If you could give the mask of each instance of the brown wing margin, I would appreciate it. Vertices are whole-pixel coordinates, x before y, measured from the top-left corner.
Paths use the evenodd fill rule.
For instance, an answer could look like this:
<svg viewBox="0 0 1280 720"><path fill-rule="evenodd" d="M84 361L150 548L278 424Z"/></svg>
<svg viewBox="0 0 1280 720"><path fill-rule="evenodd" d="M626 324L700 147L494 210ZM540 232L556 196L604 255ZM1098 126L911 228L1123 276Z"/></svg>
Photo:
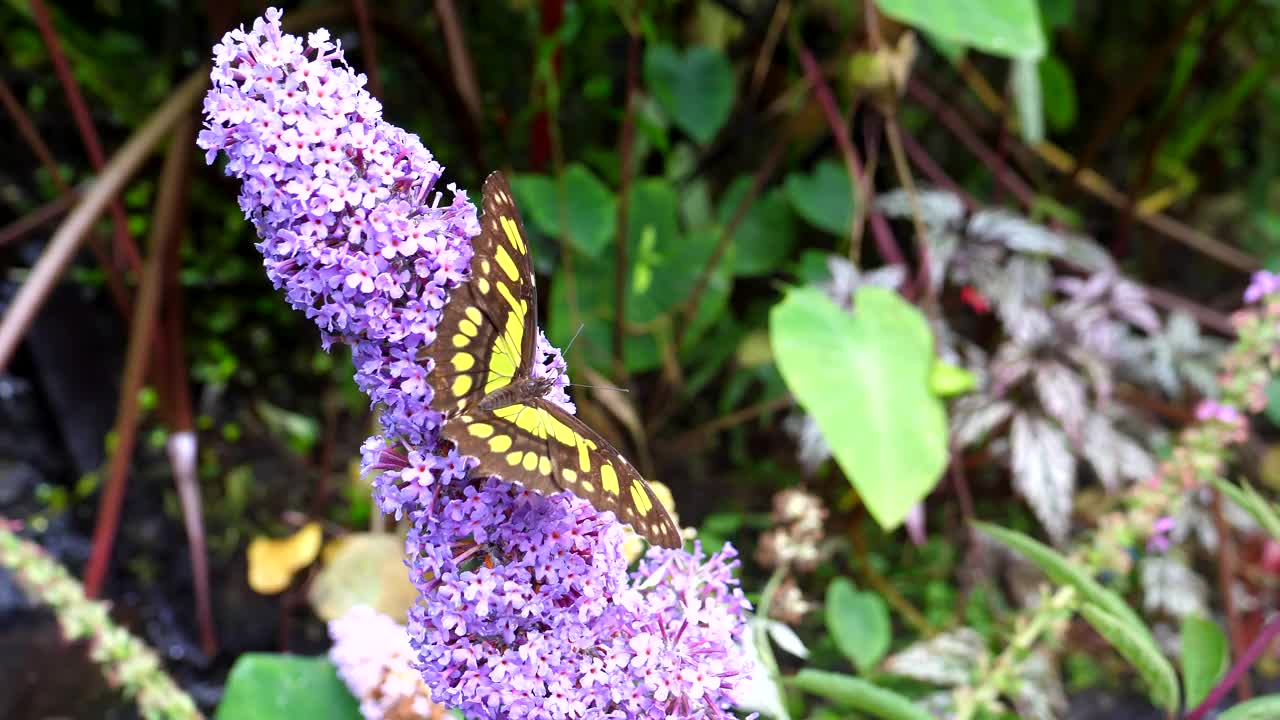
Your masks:
<svg viewBox="0 0 1280 720"><path fill-rule="evenodd" d="M553 433L547 432L547 451L554 467L553 474L557 485L592 503L597 510L613 511L620 522L627 524L653 544L669 548L680 548L683 542L676 523L638 471L605 439L575 416L547 400L539 398L529 404L541 409L596 445L595 450L587 450L591 460L593 489L585 490L580 479L575 483L565 482L561 473L561 465L572 468L576 465L578 448L562 444L553 438ZM612 465L617 475L618 494L605 492L597 470L606 464ZM647 498L649 507L646 512L633 499L633 489Z"/></svg>

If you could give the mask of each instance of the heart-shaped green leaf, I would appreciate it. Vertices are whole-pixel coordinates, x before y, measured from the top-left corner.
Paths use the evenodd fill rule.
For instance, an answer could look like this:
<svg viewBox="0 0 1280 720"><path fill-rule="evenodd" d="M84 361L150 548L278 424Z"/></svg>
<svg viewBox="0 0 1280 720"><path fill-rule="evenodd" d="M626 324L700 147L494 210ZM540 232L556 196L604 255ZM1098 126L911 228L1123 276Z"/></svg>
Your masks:
<svg viewBox="0 0 1280 720"><path fill-rule="evenodd" d="M793 215L783 191L775 189L755 198L733 231L728 262L735 275L760 275L775 271L789 254L795 240ZM718 217L721 227L726 227L736 214L740 203L751 184L751 178L743 175L731 183L720 199Z"/></svg>
<svg viewBox="0 0 1280 720"><path fill-rule="evenodd" d="M839 650L854 663L859 672L864 674L873 668L889 649L891 637L891 626L887 607L879 595L871 592L859 592L847 578L837 577L828 585L825 601L825 614L827 626Z"/></svg>
<svg viewBox="0 0 1280 720"><path fill-rule="evenodd" d="M890 290L866 286L855 293L853 313L845 312L816 288L793 289L770 313L770 335L779 372L803 409L815 419L836 460L882 528L895 528L932 488L945 468L947 457L947 426L943 405L930 386L930 369L934 362L932 334L919 311Z"/></svg>
<svg viewBox="0 0 1280 720"><path fill-rule="evenodd" d="M849 234L854 214L852 187L849 176L843 165L831 159L824 159L816 166L811 174L793 173L787 177L784 184L786 195L797 214L816 227L839 236L845 236Z"/></svg>
<svg viewBox="0 0 1280 720"><path fill-rule="evenodd" d="M694 47L681 52L668 45L655 45L647 50L644 60L644 76L648 87L675 124L700 144L708 143L724 125L734 102L735 88L731 66L722 52L708 47Z"/></svg>
<svg viewBox="0 0 1280 720"><path fill-rule="evenodd" d="M564 203L560 202L560 192L553 177L542 175L519 175L513 179L513 189L521 203L521 209L528 221L549 237L567 239L574 248L589 257L597 257L615 236L617 205L613 193L585 166L578 164L567 165L562 179Z"/></svg>

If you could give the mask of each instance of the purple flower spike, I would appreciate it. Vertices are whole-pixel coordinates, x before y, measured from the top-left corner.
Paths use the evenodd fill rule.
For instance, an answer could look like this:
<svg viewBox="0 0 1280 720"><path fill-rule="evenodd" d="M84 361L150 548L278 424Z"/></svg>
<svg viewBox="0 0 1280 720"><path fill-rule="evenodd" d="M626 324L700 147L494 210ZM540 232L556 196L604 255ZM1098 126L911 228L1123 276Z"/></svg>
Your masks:
<svg viewBox="0 0 1280 720"><path fill-rule="evenodd" d="M379 510L414 523L406 542L406 563L420 595L408 628L415 665L436 702L460 709L470 718L559 720L573 718L724 718L748 667L740 643L750 607L732 574L737 554L729 545L715 555L653 548L630 573L622 551L624 532L614 517L567 493L546 498L494 478L472 478L471 461L439 442L442 416L431 408L430 363L419 359L434 337L450 291L468 279L472 239L479 231L476 208L462 191L449 184L450 203L434 190L444 171L416 137L382 120L380 104L364 89L365 77L347 66L341 47L322 29L303 39L281 32L281 12L273 7L248 30L232 30L214 49L213 87L205 98L206 125L197 139L209 162L225 152L227 173L243 181L239 204L258 232L267 275L290 303L318 325L325 348L336 342L352 345L356 383L381 409L382 434L367 439L360 452ZM552 383L550 399L572 412L562 354L539 336L533 374Z"/></svg>

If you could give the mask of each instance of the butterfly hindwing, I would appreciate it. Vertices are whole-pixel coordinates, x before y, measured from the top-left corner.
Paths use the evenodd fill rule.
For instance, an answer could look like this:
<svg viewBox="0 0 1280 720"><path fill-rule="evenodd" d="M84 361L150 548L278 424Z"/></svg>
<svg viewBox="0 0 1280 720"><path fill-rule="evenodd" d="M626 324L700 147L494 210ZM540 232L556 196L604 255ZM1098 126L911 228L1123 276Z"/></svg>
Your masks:
<svg viewBox="0 0 1280 720"><path fill-rule="evenodd" d="M620 522L629 524L653 543L666 547L679 547L681 543L678 529L667 511L631 464L601 436L576 417L543 398L535 398L490 412L469 413L448 422L444 432L446 438L456 443L460 452L480 459L478 473L498 475L545 494L566 490L589 502L599 511L612 511Z"/></svg>
<svg viewBox="0 0 1280 720"><path fill-rule="evenodd" d="M483 396L530 375L536 343L536 293L526 237L507 181L497 172L485 181L480 233L473 239L470 282L453 290L443 311L435 341L428 348L428 354L435 362L429 377L434 393L432 407L450 417L475 405Z"/></svg>

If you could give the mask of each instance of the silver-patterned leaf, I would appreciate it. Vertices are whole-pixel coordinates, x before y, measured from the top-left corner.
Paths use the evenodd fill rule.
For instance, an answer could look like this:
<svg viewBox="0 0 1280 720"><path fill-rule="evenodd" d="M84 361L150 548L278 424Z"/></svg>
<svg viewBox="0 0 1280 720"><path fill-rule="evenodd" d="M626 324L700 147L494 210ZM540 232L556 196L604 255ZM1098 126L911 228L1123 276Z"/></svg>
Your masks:
<svg viewBox="0 0 1280 720"><path fill-rule="evenodd" d="M1085 426L1084 440L1081 447L1083 455L1108 490L1117 490L1125 480L1139 481L1152 477L1156 469L1155 460L1136 439L1119 431L1110 418L1097 413L1090 415Z"/></svg>
<svg viewBox="0 0 1280 720"><path fill-rule="evenodd" d="M1065 434L1050 421L1040 416L1020 412L1013 419L1010 439L1014 488L1023 496L1054 542L1059 543L1065 540L1070 527L1072 499L1076 476L1076 457L1071 453Z"/></svg>
<svg viewBox="0 0 1280 720"><path fill-rule="evenodd" d="M983 394L974 394L961 397L952 404L951 420L950 424L952 436L959 447L964 448L973 445L986 437L989 432L1009 418L1015 408L1012 403Z"/></svg>
<svg viewBox="0 0 1280 720"><path fill-rule="evenodd" d="M1082 378L1069 368L1061 363L1050 361L1035 366L1033 373L1035 391L1040 404L1045 413L1060 424L1074 445L1080 442L1088 409L1086 388Z"/></svg>
<svg viewBox="0 0 1280 720"><path fill-rule="evenodd" d="M954 193L945 190L933 189L922 189L916 192L915 207L918 207L924 223L931 226L951 225L963 217L965 210L964 202ZM915 211L910 197L904 189L897 189L880 194L876 199L876 205L887 217L904 218L912 217Z"/></svg>
<svg viewBox="0 0 1280 720"><path fill-rule="evenodd" d="M1140 570L1144 609L1152 613L1165 613L1180 619L1191 614L1208 615L1207 603L1208 587L1206 582L1192 570L1176 558L1167 555L1146 557L1142 562Z"/></svg>
<svg viewBox="0 0 1280 720"><path fill-rule="evenodd" d="M989 241L1000 243L1011 250L1022 253L1061 256L1066 249L1066 243L1062 235L1041 225L1029 221L1023 217L1002 208L976 211L971 218L967 228L968 233Z"/></svg>
<svg viewBox="0 0 1280 720"><path fill-rule="evenodd" d="M999 347L991 362L990 369L991 393L997 396L1002 396L1014 385L1018 383L1032 371L1032 357L1030 348L1016 342L1006 342Z"/></svg>
<svg viewBox="0 0 1280 720"><path fill-rule="evenodd" d="M764 621L769 635L775 644L793 656L803 659L807 659L810 653L804 643L790 626L777 620L768 619Z"/></svg>
<svg viewBox="0 0 1280 720"><path fill-rule="evenodd" d="M955 686L969 683L973 678L981 659L987 655L987 649L981 635L971 628L963 627L958 629L942 633L927 640L918 642L891 656L883 664L883 670L889 673L943 686Z"/></svg>
<svg viewBox="0 0 1280 720"><path fill-rule="evenodd" d="M1020 720L1056 720L1067 711L1067 698L1058 671L1047 651L1040 650L1029 655L1018 667L1018 687L1011 697Z"/></svg>

